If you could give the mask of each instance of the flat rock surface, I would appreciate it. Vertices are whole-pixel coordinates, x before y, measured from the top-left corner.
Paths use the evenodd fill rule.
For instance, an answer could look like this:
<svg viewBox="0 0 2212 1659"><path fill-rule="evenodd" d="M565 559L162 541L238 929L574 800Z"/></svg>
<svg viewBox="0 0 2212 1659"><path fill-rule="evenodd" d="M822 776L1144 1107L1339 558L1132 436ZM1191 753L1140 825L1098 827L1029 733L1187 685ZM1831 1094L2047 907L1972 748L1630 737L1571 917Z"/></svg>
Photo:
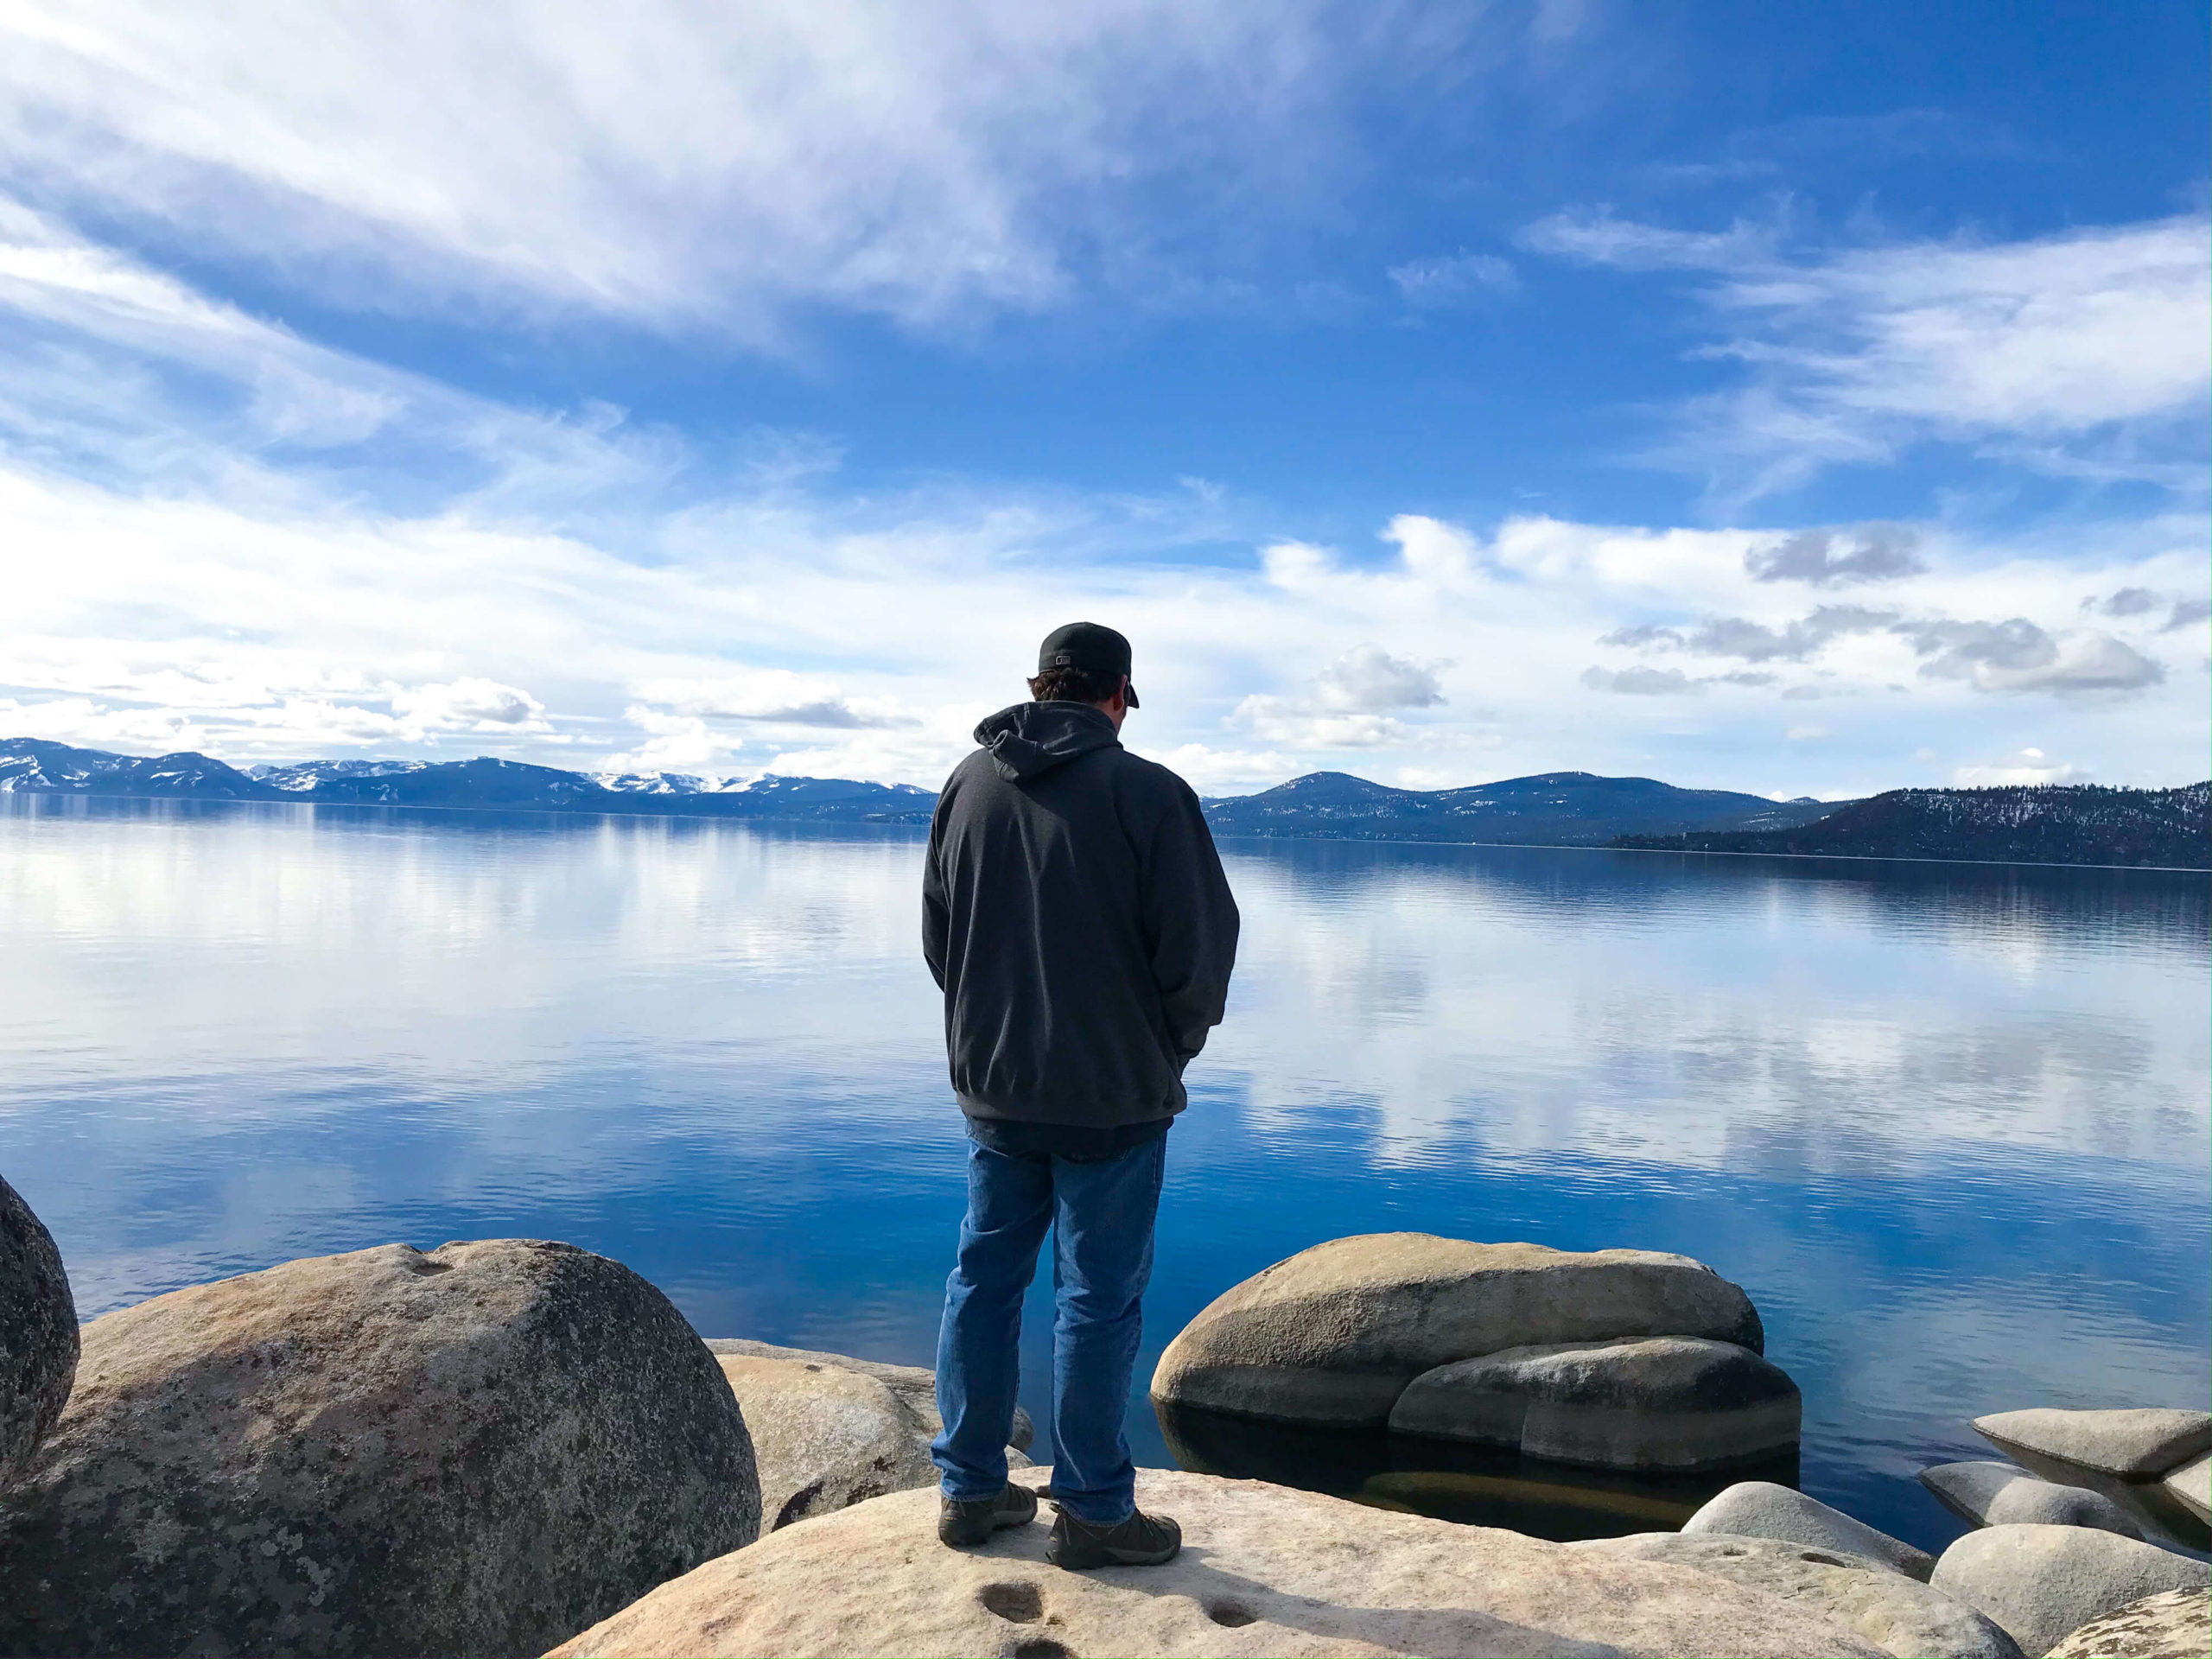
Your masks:
<svg viewBox="0 0 2212 1659"><path fill-rule="evenodd" d="M2152 1596L2093 1620L2061 1640L2049 1653L2047 1659L2202 1659L2212 1651L2212 1593L2202 1590L2177 1590Z"/></svg>
<svg viewBox="0 0 2212 1659"><path fill-rule="evenodd" d="M1980 1460L1947 1464L1922 1470L1919 1479L1950 1510L1977 1526L2007 1524L2043 1524L2089 1526L2139 1540L2143 1535L2137 1522L2110 1498L2091 1490L2048 1482L2005 1462Z"/></svg>
<svg viewBox="0 0 2212 1659"><path fill-rule="evenodd" d="M1902 1659L2020 1659L2020 1649L2010 1637L1983 1616L1928 1586L1860 1558L1778 1540L1727 1535L1653 1533L1577 1543L1568 1548L1602 1555L1673 1562L1706 1571L1848 1622L1866 1639Z"/></svg>
<svg viewBox="0 0 2212 1659"><path fill-rule="evenodd" d="M1481 1243L1412 1232L1351 1236L1316 1246L1262 1271L1218 1296L1166 1348L1151 1384L1158 1400L1266 1420L1382 1427L1408 1382L1440 1366L1513 1347L1657 1336L1710 1338L1761 1352L1764 1337L1756 1311L1741 1289L1688 1256L1624 1249L1571 1254L1529 1243Z"/></svg>
<svg viewBox="0 0 2212 1659"><path fill-rule="evenodd" d="M20 1654L524 1655L537 1652L662 1582L758 1535L757 1484L742 1414L713 1358L665 1296L620 1264L561 1243L508 1240L451 1243L428 1254L398 1244L305 1261L159 1297L86 1325L73 1397L22 1482L0 1497L0 1653Z"/></svg>
<svg viewBox="0 0 2212 1659"><path fill-rule="evenodd" d="M2088 1410L2032 1408L1986 1415L1974 1420L1974 1428L2001 1450L2025 1462L2072 1465L2129 1479L2156 1478L2212 1450L2212 1413L2194 1409L2144 1408Z"/></svg>
<svg viewBox="0 0 2212 1659"><path fill-rule="evenodd" d="M912 1414L931 1440L942 1430L942 1421L936 1402L934 1373L930 1368L868 1360L827 1351L806 1350L740 1338L714 1338L707 1341L708 1349L720 1357L742 1357L787 1360L835 1367L874 1379L887 1387ZM1034 1442L1034 1424L1026 1410L1016 1406L1010 1444L1026 1452Z"/></svg>
<svg viewBox="0 0 2212 1659"><path fill-rule="evenodd" d="M1680 1529L1686 1534L1708 1533L1777 1539L1864 1557L1912 1578L1926 1580L1935 1562L1927 1553L1883 1533L1794 1489L1770 1482L1749 1481L1732 1484L1699 1509Z"/></svg>
<svg viewBox="0 0 2212 1659"><path fill-rule="evenodd" d="M1517 1448L1525 1454L1567 1463L1624 1469L1700 1470L1787 1451L1799 1441L1802 1402L1796 1386L1777 1365L1735 1344L1672 1336L1516 1348L1440 1367L1414 1378L1398 1398L1388 1421L1394 1433Z"/></svg>
<svg viewBox="0 0 2212 1659"><path fill-rule="evenodd" d="M2166 1476L2163 1483L2165 1491L2202 1522L2212 1522L2212 1455L2202 1457Z"/></svg>
<svg viewBox="0 0 2212 1659"><path fill-rule="evenodd" d="M1176 1516L1186 1538L1183 1554L1166 1567L1067 1573L1044 1564L1045 1523L1007 1530L976 1551L950 1552L935 1541L933 1494L900 1493L785 1529L668 1585L556 1650L561 1655L852 1656L1354 1655L1884 1655L1847 1621L1711 1574L1672 1564L1607 1558L1510 1533L1376 1510L1313 1493L1177 1471L1140 1470L1140 1505Z"/></svg>
<svg viewBox="0 0 2212 1659"><path fill-rule="evenodd" d="M39 1443L58 1421L67 1399L79 1357L79 1334L73 1301L60 1255L48 1230L13 1187L0 1179L0 1487L13 1480L28 1466Z"/></svg>
<svg viewBox="0 0 2212 1659"><path fill-rule="evenodd" d="M2158 1592L2186 1589L2202 1591L2212 1583L2212 1567L2151 1545L2094 1529L2040 1525L2005 1525L1970 1533L1949 1546L1936 1566L1933 1586L1971 1605L2007 1630L2028 1655L2040 1655L2087 1624Z"/></svg>

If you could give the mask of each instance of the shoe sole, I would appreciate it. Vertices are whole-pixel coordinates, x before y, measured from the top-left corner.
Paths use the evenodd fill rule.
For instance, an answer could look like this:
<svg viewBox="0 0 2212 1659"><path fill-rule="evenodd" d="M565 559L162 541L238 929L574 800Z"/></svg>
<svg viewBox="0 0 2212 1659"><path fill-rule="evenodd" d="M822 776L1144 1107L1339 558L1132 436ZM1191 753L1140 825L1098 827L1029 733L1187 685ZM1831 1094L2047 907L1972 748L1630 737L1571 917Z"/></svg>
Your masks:
<svg viewBox="0 0 2212 1659"><path fill-rule="evenodd" d="M1180 1541L1164 1553L1101 1548L1094 1552L1071 1552L1048 1546L1045 1555L1048 1563L1064 1570L1078 1571L1111 1566L1134 1567L1163 1565L1175 1558L1180 1552Z"/></svg>

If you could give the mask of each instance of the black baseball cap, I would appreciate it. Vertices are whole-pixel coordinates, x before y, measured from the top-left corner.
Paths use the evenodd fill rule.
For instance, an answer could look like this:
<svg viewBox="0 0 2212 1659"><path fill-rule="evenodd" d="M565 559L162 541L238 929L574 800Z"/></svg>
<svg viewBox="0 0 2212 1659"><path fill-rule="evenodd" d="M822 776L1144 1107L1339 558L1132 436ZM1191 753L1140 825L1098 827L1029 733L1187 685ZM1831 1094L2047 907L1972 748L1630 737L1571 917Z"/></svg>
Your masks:
<svg viewBox="0 0 2212 1659"><path fill-rule="evenodd" d="M1091 622L1074 622L1054 629L1040 645L1037 672L1042 674L1057 668L1075 668L1091 677L1116 681L1131 673L1132 653L1128 640L1116 630ZM1127 706L1133 709L1141 706L1133 684L1126 693Z"/></svg>

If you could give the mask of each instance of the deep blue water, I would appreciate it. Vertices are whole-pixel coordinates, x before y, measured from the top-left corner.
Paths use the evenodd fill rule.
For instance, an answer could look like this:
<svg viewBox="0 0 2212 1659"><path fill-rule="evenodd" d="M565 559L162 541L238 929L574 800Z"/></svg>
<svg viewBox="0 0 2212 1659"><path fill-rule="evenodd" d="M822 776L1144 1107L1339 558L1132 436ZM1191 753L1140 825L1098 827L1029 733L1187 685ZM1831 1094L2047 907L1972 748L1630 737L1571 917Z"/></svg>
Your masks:
<svg viewBox="0 0 2212 1659"><path fill-rule="evenodd" d="M2019 1405L2205 1404L2212 1389L2208 988L2212 887L2202 876L1249 841L1224 844L1246 933L1229 1020L1192 1071L1192 1108L1173 1133L1142 1377L1180 1325L1237 1279L1320 1239L1383 1230L1688 1252L1746 1287L1806 1401L1803 1487L1930 1548L1959 1530L1912 1480L1924 1463L1987 1454L1967 1420ZM563 1238L620 1258L665 1289L701 1331L927 1363L962 1194L960 1122L944 1083L935 991L918 954L917 836L781 832L706 821L16 800L0 809L0 1167L54 1230L86 1319L180 1285L372 1243L521 1235ZM1141 1462L1169 1460L1141 1389L1129 1420ZM1026 1368L1040 1377L1048 1304L1032 1299Z"/></svg>

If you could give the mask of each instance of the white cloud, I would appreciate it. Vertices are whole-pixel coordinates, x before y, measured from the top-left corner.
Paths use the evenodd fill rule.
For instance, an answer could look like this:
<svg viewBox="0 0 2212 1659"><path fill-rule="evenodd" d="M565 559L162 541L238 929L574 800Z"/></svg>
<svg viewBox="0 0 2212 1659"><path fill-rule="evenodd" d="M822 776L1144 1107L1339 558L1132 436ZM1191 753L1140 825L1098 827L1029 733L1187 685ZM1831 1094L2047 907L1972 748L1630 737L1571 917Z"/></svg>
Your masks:
<svg viewBox="0 0 2212 1659"><path fill-rule="evenodd" d="M1952 783L1956 787L2050 785L2082 781L2085 774L2070 764L2053 761L2042 749L2031 747L1991 764L1959 766L1953 770Z"/></svg>
<svg viewBox="0 0 2212 1659"><path fill-rule="evenodd" d="M479 677L468 677L445 683L433 683L394 692L390 699L395 713L424 731L521 732L543 733L552 729L544 718L544 706L524 690Z"/></svg>
<svg viewBox="0 0 2212 1659"><path fill-rule="evenodd" d="M1593 665L1584 671L1580 683L1589 690L1631 696L1664 696L1700 694L1706 688L1706 682L1692 679L1677 668L1657 669L1638 665L1614 671Z"/></svg>
<svg viewBox="0 0 2212 1659"><path fill-rule="evenodd" d="M1513 264L1497 255L1461 253L1451 256L1418 259L1389 268L1387 274L1408 304L1422 308L1442 308L1461 304L1481 296L1505 291L1518 285Z"/></svg>
<svg viewBox="0 0 2212 1659"><path fill-rule="evenodd" d="M663 705L683 715L817 728L840 728L906 726L917 723L895 698L849 698L832 678L777 669L751 671L709 679L652 681L637 687L637 696L645 705Z"/></svg>
<svg viewBox="0 0 2212 1659"><path fill-rule="evenodd" d="M641 0L617 13L497 0L462 6L406 0L366 8L227 7L219 16L137 0L23 0L0 16L0 127L15 172L46 196L194 237L200 250L315 271L322 289L375 308L521 299L657 321L705 321L764 338L789 302L829 302L927 324L977 308L1052 305L1085 275L1147 264L1146 220L1129 207L1132 192L1164 179L1228 240L1241 201L1335 188L1343 135L1340 87L1355 66L1451 53L1465 21L1406 31L1332 29L1327 0L1229 5L1136 0L1073 7L927 0L888 8L851 0L770 0L734 9Z"/></svg>
<svg viewBox="0 0 2212 1659"><path fill-rule="evenodd" d="M2139 479L2201 493L2206 481L2195 419L2212 386L2212 348L2201 321L2212 306L2207 221L2201 217L2075 231L2009 245L1916 244L1793 256L1779 230L1694 233L1629 223L1603 213L1560 215L1530 227L1523 240L1535 250L1627 270L1677 269L1705 274L1704 295L1724 335L1705 354L1744 365L1745 382L1688 406L1683 438L1655 458L1713 476L1717 491L1736 506L1802 484L1827 465L1890 461L1906 446L1929 438L1961 442L2041 470L2114 480Z"/></svg>

